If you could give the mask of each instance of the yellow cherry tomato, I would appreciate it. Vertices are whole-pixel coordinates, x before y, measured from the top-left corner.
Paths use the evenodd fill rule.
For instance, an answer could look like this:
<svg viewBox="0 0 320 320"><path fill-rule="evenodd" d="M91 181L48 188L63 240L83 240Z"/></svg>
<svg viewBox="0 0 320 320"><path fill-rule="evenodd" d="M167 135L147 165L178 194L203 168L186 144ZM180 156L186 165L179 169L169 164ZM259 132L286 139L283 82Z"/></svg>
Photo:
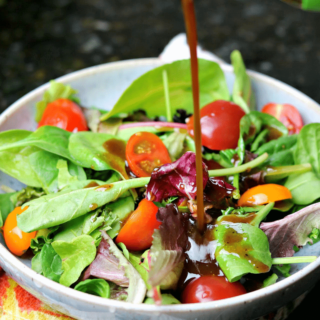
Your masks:
<svg viewBox="0 0 320 320"><path fill-rule="evenodd" d="M12 253L18 256L20 256L25 253L30 246L32 240L36 235L36 231L30 233L26 233L19 229L17 225L17 216L27 209L29 207L25 207L23 210L21 207L16 207L8 216L5 222L3 229L4 240L5 240L7 246Z"/></svg>
<svg viewBox="0 0 320 320"><path fill-rule="evenodd" d="M290 199L292 198L291 192L285 187L280 185L274 184L266 184L264 185L260 185L252 188L246 191L240 198L238 202L238 206L255 206L283 200Z"/></svg>

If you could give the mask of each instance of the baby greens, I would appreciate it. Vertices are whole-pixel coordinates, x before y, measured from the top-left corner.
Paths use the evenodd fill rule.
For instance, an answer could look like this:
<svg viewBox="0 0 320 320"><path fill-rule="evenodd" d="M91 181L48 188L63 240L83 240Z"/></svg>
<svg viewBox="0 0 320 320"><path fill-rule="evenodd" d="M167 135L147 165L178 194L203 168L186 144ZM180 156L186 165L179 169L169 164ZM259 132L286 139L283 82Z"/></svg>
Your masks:
<svg viewBox="0 0 320 320"><path fill-rule="evenodd" d="M166 108L162 74L165 69L168 79L169 95L173 115L177 109L184 109L188 112L193 112L193 105L191 85L190 60L181 60L158 67L144 74L133 82L122 95L110 112L102 116L101 120L107 119L120 113L129 113L139 109L145 110L149 117L161 116L166 114ZM229 100L229 94L224 74L220 67L217 63L208 60L198 59L199 67L200 101L201 107L215 100Z"/></svg>

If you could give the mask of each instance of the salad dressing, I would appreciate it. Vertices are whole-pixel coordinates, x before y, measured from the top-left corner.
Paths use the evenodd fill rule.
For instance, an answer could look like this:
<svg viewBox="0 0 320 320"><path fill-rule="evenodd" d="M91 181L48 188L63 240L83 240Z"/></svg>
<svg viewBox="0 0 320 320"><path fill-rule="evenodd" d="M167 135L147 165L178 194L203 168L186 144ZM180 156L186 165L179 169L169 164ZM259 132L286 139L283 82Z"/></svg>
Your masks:
<svg viewBox="0 0 320 320"><path fill-rule="evenodd" d="M83 188L85 189L86 188L96 187L100 185L94 181L91 182L87 185Z"/></svg>
<svg viewBox="0 0 320 320"><path fill-rule="evenodd" d="M198 70L197 47L197 35L195 13L193 0L182 0L182 6L183 10L188 41L190 50L191 64L192 88L193 99L194 115L193 113L194 121L194 135L196 154L196 175L197 197L197 218L198 228L200 231L204 231L204 208L203 197L204 199L203 190L203 178L202 155L201 127L200 120L200 104Z"/></svg>
<svg viewBox="0 0 320 320"><path fill-rule="evenodd" d="M119 172L125 179L129 179L129 178L124 165L123 164L126 160L126 145L124 141L113 138L114 139L110 139L103 143L103 148L106 150L105 159L110 165L113 168Z"/></svg>

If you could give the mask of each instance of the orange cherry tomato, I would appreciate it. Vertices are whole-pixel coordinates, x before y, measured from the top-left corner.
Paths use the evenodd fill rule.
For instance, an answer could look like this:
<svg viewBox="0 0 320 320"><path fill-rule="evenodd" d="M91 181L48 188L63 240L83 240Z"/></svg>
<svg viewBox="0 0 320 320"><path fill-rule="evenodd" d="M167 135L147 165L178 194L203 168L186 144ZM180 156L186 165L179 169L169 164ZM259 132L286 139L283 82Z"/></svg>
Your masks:
<svg viewBox="0 0 320 320"><path fill-rule="evenodd" d="M237 147L239 136L239 127L241 118L245 115L245 112L237 105L229 101L219 100L208 104L200 110L200 117L202 141L202 145L212 150L218 150L233 149ZM187 130L191 137L194 137L194 119L191 115L187 124Z"/></svg>
<svg viewBox="0 0 320 320"><path fill-rule="evenodd" d="M209 275L206 275L190 281L185 288L182 294L182 303L197 303L214 301L233 297L247 293L241 282L236 282L230 283L225 277Z"/></svg>
<svg viewBox="0 0 320 320"><path fill-rule="evenodd" d="M264 106L261 111L264 113L267 113L275 117L287 127L289 134L298 134L303 126L303 121L301 116L298 110L293 106L289 104L283 104L269 103Z"/></svg>
<svg viewBox="0 0 320 320"><path fill-rule="evenodd" d="M291 192L285 187L280 185L274 184L266 184L264 185L259 185L248 190L241 196L238 202L238 206L252 206L261 205L282 200L291 199L292 197Z"/></svg>
<svg viewBox="0 0 320 320"><path fill-rule="evenodd" d="M26 233L19 229L17 225L17 215L18 215L25 211L28 207L21 209L21 207L16 207L8 216L5 222L3 229L3 233L5 242L10 251L17 256L20 256L25 253L30 246L32 240L36 235L37 231L32 232L30 233Z"/></svg>
<svg viewBox="0 0 320 320"><path fill-rule="evenodd" d="M46 125L59 127L60 128L71 132L86 131L88 130L86 120L83 113L78 105L72 101L67 99L58 99L48 104L38 125L38 127L44 126Z"/></svg>
<svg viewBox="0 0 320 320"><path fill-rule="evenodd" d="M124 225L121 229L116 239L116 243L124 243L128 250L137 251L148 249L151 246L153 238L152 238L154 230L160 228L158 227L162 224L156 219L156 215L158 211L158 207L152 202L144 198L139 204L136 210L130 215L128 219Z"/></svg>
<svg viewBox="0 0 320 320"><path fill-rule="evenodd" d="M155 168L171 162L170 156L164 144L159 137L152 133L146 132L139 132L132 135L129 140L126 147L126 158L130 168L134 174L138 177L150 177L152 172Z"/></svg>

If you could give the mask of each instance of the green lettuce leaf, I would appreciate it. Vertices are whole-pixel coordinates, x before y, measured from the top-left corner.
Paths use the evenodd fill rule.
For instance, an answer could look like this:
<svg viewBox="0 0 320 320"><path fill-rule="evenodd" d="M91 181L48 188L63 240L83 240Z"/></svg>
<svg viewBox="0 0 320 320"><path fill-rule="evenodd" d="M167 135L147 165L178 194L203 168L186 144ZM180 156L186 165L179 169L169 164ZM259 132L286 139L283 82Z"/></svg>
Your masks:
<svg viewBox="0 0 320 320"><path fill-rule="evenodd" d="M88 279L77 284L74 289L83 292L91 294L105 298L109 298L110 296L110 288L109 283L102 279Z"/></svg>
<svg viewBox="0 0 320 320"><path fill-rule="evenodd" d="M116 200L127 195L126 191L130 190L132 188L141 187L148 183L149 178L141 178L117 182L96 187L72 190L73 191L62 191L54 194L50 194L34 200L27 203L28 209L18 216L17 220L19 228L25 232L29 232L47 228L62 224L90 212L93 205L97 208L101 207L108 203Z"/></svg>
<svg viewBox="0 0 320 320"><path fill-rule="evenodd" d="M254 93L252 89L251 82L250 78L246 72L246 70L241 54L238 50L234 50L231 54L231 61L234 69L235 79L234 85L233 89L232 100L237 104L247 113L255 109L255 98Z"/></svg>
<svg viewBox="0 0 320 320"><path fill-rule="evenodd" d="M63 272L59 280L60 284L64 285L68 287L72 284L78 280L83 270L95 259L96 253L96 247L93 238L87 235L82 235L75 238L70 242L62 241L55 241L52 243L52 247L62 260L62 268Z"/></svg>
<svg viewBox="0 0 320 320"><path fill-rule="evenodd" d="M158 67L144 74L133 82L122 95L110 112L102 116L101 121L120 113L130 113L138 109L146 111L148 117L162 116L166 115L166 109L162 75L164 70L166 71L168 78L169 96L173 115L177 109L184 109L188 112L193 112L193 103L191 85L190 60L182 60ZM224 74L219 65L215 62L199 59L200 106L202 107L211 102L217 100L229 100L229 93Z"/></svg>
<svg viewBox="0 0 320 320"><path fill-rule="evenodd" d="M220 225L214 229L214 235L217 240L217 245L215 255L217 261L220 267L230 282L238 281L242 276L248 273L253 273L255 274L268 272L270 270L272 263L271 254L269 250L269 244L266 236L262 230L249 224L243 223L226 223Z"/></svg>
<svg viewBox="0 0 320 320"><path fill-rule="evenodd" d="M50 229L43 229L38 231L35 238L31 239L31 243L30 247L35 254L41 250L45 244L51 244L53 240L53 237L56 230L57 232L58 226L57 226Z"/></svg>
<svg viewBox="0 0 320 320"><path fill-rule="evenodd" d="M187 227L186 218L177 208L175 204L167 204L166 207L159 208L157 215L157 220L162 222L162 223L158 230L155 230L153 236L153 240L150 252L151 261L149 265L150 270L148 282L154 289L159 286L164 290L169 289L175 289L181 274L185 260L185 250L188 242L187 235ZM156 297L152 297L156 300Z"/></svg>
<svg viewBox="0 0 320 320"><path fill-rule="evenodd" d="M171 160L174 161L181 157L185 148L185 141L187 134L188 133L183 133L175 131L164 139L163 142L167 149L169 153Z"/></svg>
<svg viewBox="0 0 320 320"><path fill-rule="evenodd" d="M73 98L71 97L77 93L77 91L73 89L68 85L65 85L61 83L59 83L53 80L51 80L49 89L44 92L43 98L44 99L36 103L36 114L35 119L38 123L40 121L48 103L52 102L60 98L71 99Z"/></svg>
<svg viewBox="0 0 320 320"><path fill-rule="evenodd" d="M57 282L59 282L62 272L63 274L62 265L62 261L60 257L53 248L51 244L45 244L40 252L41 266L42 273L45 277Z"/></svg>
<svg viewBox="0 0 320 320"><path fill-rule="evenodd" d="M127 298L127 302L136 303L142 303L145 297L146 291L146 286L143 280L138 272L132 265L124 256L118 247L114 243L110 237L109 237L105 231L102 231L102 236L105 241L107 241L110 247L110 251L119 261L119 266L124 267L126 276L129 280L129 286L127 290L128 295Z"/></svg>

